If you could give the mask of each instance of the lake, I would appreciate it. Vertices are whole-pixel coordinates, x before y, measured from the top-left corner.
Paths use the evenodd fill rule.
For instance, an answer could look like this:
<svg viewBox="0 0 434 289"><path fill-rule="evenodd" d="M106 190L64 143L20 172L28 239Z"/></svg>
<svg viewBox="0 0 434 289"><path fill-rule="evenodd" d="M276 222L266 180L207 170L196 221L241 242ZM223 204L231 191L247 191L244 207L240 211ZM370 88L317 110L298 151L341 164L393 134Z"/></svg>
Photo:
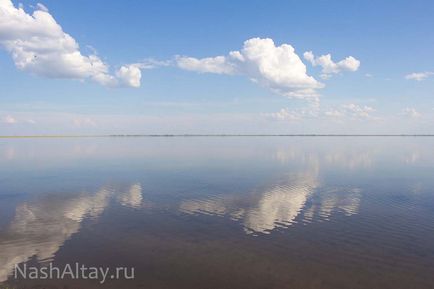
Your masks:
<svg viewBox="0 0 434 289"><path fill-rule="evenodd" d="M234 137L210 137L99 137L67 138L0 138L0 282L9 288L313 288L347 289L352 288L434 288L434 137ZM50 266L64 268L69 264L98 268L124 268L134 272L134 277L121 275L104 281L90 278L32 278L16 275L16 266L41 269Z"/></svg>

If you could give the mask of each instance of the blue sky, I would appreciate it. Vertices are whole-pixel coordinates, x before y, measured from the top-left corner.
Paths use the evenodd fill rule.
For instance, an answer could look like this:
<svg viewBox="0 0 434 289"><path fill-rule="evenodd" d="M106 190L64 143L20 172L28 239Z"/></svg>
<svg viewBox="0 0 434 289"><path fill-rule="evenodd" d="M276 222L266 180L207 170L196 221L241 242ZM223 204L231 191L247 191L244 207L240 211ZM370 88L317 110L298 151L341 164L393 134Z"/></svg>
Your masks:
<svg viewBox="0 0 434 289"><path fill-rule="evenodd" d="M434 3L430 1L146 1L61 1L31 1L13 2L13 9L5 8L11 0L0 0L0 73L0 135L102 133L434 133L434 32ZM66 61L58 56L75 45L72 52L80 52L79 58ZM42 20L49 15L58 27L54 27L51 22L35 20L34 10L38 10ZM73 44L59 48L57 44L65 39L64 32L72 38ZM27 63L29 53L37 53L36 63ZM324 62L321 56L331 54L333 63ZM310 61L303 54L311 50L315 57ZM231 51L240 51L241 59L230 56ZM285 43L295 49L294 53L282 48ZM96 55L97 59L88 65L89 55ZM50 40L56 48L46 52ZM272 71L263 72L264 65ZM34 38L46 37L42 42ZM20 54L24 46L27 54ZM291 60L285 65L287 55ZM355 61L346 61L351 56ZM103 68L97 69L94 62ZM256 54L249 54L252 48Z"/></svg>

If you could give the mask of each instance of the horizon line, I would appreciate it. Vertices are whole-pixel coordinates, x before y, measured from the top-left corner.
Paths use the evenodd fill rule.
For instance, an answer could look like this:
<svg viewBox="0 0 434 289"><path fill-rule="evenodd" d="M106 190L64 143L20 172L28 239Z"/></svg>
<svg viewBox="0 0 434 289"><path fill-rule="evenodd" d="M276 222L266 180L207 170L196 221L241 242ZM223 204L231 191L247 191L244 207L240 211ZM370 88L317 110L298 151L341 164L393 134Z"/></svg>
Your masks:
<svg viewBox="0 0 434 289"><path fill-rule="evenodd" d="M70 138L105 137L434 137L434 134L105 134L103 135L3 135L5 136L0 135L0 138L6 139L9 138Z"/></svg>

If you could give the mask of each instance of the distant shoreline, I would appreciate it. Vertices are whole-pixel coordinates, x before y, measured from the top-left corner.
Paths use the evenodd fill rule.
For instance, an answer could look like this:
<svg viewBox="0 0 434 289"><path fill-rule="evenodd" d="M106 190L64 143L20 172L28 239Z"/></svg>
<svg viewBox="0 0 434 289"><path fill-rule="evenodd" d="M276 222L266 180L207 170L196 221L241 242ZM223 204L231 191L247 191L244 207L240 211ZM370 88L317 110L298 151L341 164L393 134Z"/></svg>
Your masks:
<svg viewBox="0 0 434 289"><path fill-rule="evenodd" d="M121 135L118 134L114 135L34 135L12 136L0 136L0 139L23 138L83 138L102 137L100 138L109 137L434 137L434 134L131 134Z"/></svg>

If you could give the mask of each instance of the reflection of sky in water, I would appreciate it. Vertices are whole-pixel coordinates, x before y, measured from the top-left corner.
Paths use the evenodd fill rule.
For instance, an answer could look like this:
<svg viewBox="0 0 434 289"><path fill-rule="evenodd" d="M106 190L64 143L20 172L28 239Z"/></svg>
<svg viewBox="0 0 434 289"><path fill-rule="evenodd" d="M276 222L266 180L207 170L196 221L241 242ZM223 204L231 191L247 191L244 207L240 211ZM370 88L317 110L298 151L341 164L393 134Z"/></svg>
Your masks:
<svg viewBox="0 0 434 289"><path fill-rule="evenodd" d="M319 182L314 174L299 174L294 176L290 176L284 183L276 185L269 189L258 193L257 201L246 206L238 205L232 196L214 197L203 199L189 200L183 201L180 205L180 210L186 213L193 214L205 214L223 216L228 216L232 219L241 222L247 233L270 233L270 231L278 227L286 227L291 225L299 215L303 215L303 221L311 221L316 217L320 219L327 220L336 211L340 211L349 216L357 213L361 198L360 189L355 188L351 189L346 188L329 190L320 194L315 191L319 186ZM315 201L313 204L308 204L308 200Z"/></svg>
<svg viewBox="0 0 434 289"><path fill-rule="evenodd" d="M76 196L64 197L60 195L52 195L39 199L35 201L21 204L16 208L15 216L9 227L0 235L0 259L2 262L0 269L0 282L6 280L8 275L13 269L15 265L26 261L35 255L39 261L46 261L52 258L67 239L80 230L81 222L86 218L98 218L108 205L110 197L116 193L116 197L121 205L129 207L136 208L140 206L142 200L140 184L134 184L126 191L118 193L108 188L104 188L93 194L80 194Z"/></svg>
<svg viewBox="0 0 434 289"><path fill-rule="evenodd" d="M222 215L228 215L233 219L238 220L242 223L247 232L267 232L280 225L289 224L296 218L305 205L307 200L317 185L317 181L315 177L308 174L301 174L293 177L289 177L285 183L277 185L263 192L260 192L256 202L246 207L233 206L231 197L224 197L183 201L180 206L181 211L189 213L200 213Z"/></svg>
<svg viewBox="0 0 434 289"><path fill-rule="evenodd" d="M432 192L431 176L434 162L433 139L394 139L358 138L352 139L326 138L148 138L88 139L50 139L4 140L0 141L0 216L10 220L0 228L0 282L6 280L15 265L36 257L39 262L53 259L66 241L79 233L85 219L97 219L113 205L130 210L151 212L158 210L199 219L206 216L225 218L240 226L242 234L257 235L274 233L276 228L296 230L292 225L327 222L338 218L350 218L362 212L368 201L379 196L375 186L385 186L381 176L387 176L386 184L394 185L390 180L399 180L403 185L396 190L402 195L387 196L382 205L387 206L389 197L392 204L405 209L402 199L414 205L416 198ZM50 193L54 192L82 192L80 193ZM146 190L145 200L142 190Z"/></svg>

